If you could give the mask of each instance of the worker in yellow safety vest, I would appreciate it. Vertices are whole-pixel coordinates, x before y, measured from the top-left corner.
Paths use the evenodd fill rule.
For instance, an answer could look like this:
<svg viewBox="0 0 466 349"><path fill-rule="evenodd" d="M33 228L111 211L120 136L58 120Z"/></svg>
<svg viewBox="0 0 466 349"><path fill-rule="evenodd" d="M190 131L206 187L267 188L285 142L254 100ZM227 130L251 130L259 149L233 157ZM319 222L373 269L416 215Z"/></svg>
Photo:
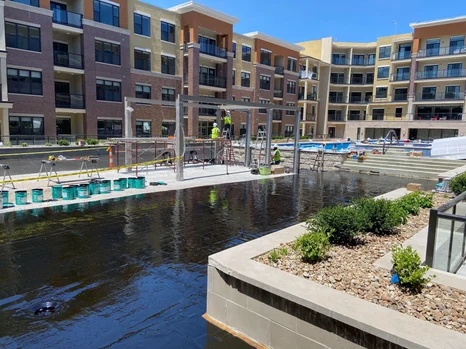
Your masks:
<svg viewBox="0 0 466 349"><path fill-rule="evenodd" d="M232 121L230 111L227 110L224 119L224 129L227 133L227 138L230 138L231 132L231 127Z"/></svg>
<svg viewBox="0 0 466 349"><path fill-rule="evenodd" d="M220 131L218 127L217 128L217 123L214 123L213 125L211 137L213 139L217 139L219 136Z"/></svg>
<svg viewBox="0 0 466 349"><path fill-rule="evenodd" d="M274 165L279 165L281 160L281 156L280 151L276 145L274 148L273 161L272 161Z"/></svg>

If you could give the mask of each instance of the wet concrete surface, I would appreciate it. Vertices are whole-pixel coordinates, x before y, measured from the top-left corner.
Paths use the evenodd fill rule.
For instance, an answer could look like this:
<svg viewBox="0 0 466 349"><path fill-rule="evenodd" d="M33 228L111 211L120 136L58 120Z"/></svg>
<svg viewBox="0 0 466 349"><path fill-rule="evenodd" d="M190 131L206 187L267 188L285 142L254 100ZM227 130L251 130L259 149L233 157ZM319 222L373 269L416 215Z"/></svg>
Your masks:
<svg viewBox="0 0 466 349"><path fill-rule="evenodd" d="M206 305L207 261L209 255L230 247L300 222L325 205L344 203L359 197L372 197L403 186L413 180L390 177L380 177L347 173L309 173L296 176L141 195L133 197L11 213L0 216L0 347L9 348L225 348L250 348L245 343L203 320ZM35 316L34 311L52 301L58 310L46 316ZM421 182L433 187L433 182Z"/></svg>

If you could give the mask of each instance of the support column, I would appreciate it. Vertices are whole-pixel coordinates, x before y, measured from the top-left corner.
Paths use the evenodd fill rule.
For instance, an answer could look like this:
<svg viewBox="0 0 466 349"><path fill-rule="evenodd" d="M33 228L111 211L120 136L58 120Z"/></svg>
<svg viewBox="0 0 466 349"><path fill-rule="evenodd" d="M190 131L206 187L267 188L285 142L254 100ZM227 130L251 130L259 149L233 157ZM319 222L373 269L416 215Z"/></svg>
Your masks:
<svg viewBox="0 0 466 349"><path fill-rule="evenodd" d="M250 165L250 149L251 129L251 115L250 110L246 111L246 130L245 149L245 167L249 167Z"/></svg>
<svg viewBox="0 0 466 349"><path fill-rule="evenodd" d="M408 90L408 99L407 116L407 120L414 120L414 112L415 107L413 101L414 103L415 97L415 81L417 66L417 52L416 54L412 54L411 60L410 71L410 78Z"/></svg>
<svg viewBox="0 0 466 349"><path fill-rule="evenodd" d="M300 173L299 172L299 161L300 163L299 156L299 150L300 152L299 146L300 138L299 134L300 118L301 113L302 112L298 111L296 112L295 113L295 134L294 147L293 172L296 174Z"/></svg>
<svg viewBox="0 0 466 349"><path fill-rule="evenodd" d="M177 159L176 162L176 181L184 181L184 158L177 158L184 155L184 138L183 125L184 121L183 114L183 103L180 98L180 95L178 95L176 101L176 107L175 105L176 113L176 119L175 142L175 151Z"/></svg>
<svg viewBox="0 0 466 349"><path fill-rule="evenodd" d="M223 128L223 127L221 123L221 117L222 111L221 109L217 109L216 112L216 120L217 126L222 132Z"/></svg>
<svg viewBox="0 0 466 349"><path fill-rule="evenodd" d="M198 43L192 42L187 44L188 46L188 63L187 67L188 95L193 96L199 96L199 75L200 71L199 62L199 54L200 46ZM199 111L197 107L189 107L188 110L188 128L187 135L193 137L198 137L199 129Z"/></svg>
<svg viewBox="0 0 466 349"><path fill-rule="evenodd" d="M1 93L1 100L4 101L8 101L8 96L7 75L7 68L6 57L1 57L0 60L0 73Z"/></svg>
<svg viewBox="0 0 466 349"><path fill-rule="evenodd" d="M233 79L233 53L231 52L227 52L227 63L224 64L226 83L226 92L225 99L230 100L232 99Z"/></svg>
<svg viewBox="0 0 466 349"><path fill-rule="evenodd" d="M1 134L2 136L0 140L5 144L5 143L10 142L9 133L9 112L7 108L3 108L2 110L1 121Z"/></svg>
<svg viewBox="0 0 466 349"><path fill-rule="evenodd" d="M267 110L266 131L266 139L265 160L265 164L270 166L271 162L271 151L272 131L273 109L269 109Z"/></svg>

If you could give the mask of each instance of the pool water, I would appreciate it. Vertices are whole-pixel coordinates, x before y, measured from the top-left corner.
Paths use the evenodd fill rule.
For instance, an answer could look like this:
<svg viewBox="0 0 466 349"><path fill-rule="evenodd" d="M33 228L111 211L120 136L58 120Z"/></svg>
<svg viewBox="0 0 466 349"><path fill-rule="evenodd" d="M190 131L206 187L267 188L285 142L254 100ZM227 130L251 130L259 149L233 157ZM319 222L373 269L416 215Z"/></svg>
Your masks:
<svg viewBox="0 0 466 349"><path fill-rule="evenodd" d="M79 204L0 215L0 348L232 348L236 349L249 348L245 343L207 323L202 317L206 309L207 260L209 255L302 221L325 205L344 203L359 197L371 197L406 185L410 180L391 177L379 177L346 173L310 173L270 180L262 179L257 181L149 194L85 204Z"/></svg>
<svg viewBox="0 0 466 349"><path fill-rule="evenodd" d="M324 142L326 143L320 142L300 142L300 149L311 149L316 150L319 148L321 148L324 143L324 149L328 151L344 151L348 150L352 143L353 142ZM284 144L279 144L279 146L287 146L292 147L295 145L288 143L282 143Z"/></svg>

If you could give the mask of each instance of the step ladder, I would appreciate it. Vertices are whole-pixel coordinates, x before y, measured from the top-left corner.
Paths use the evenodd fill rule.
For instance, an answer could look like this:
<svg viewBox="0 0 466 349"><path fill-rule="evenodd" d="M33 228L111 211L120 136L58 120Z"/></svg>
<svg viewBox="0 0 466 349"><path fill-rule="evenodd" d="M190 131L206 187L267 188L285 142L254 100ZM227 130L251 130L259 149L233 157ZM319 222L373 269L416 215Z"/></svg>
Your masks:
<svg viewBox="0 0 466 349"><path fill-rule="evenodd" d="M324 165L324 149L322 148L318 148L315 160L314 161L311 171L323 171Z"/></svg>
<svg viewBox="0 0 466 349"><path fill-rule="evenodd" d="M266 131L264 130L258 130L257 136L253 148L251 156L252 161L250 167L257 168L262 164L265 159L265 151L266 135Z"/></svg>

